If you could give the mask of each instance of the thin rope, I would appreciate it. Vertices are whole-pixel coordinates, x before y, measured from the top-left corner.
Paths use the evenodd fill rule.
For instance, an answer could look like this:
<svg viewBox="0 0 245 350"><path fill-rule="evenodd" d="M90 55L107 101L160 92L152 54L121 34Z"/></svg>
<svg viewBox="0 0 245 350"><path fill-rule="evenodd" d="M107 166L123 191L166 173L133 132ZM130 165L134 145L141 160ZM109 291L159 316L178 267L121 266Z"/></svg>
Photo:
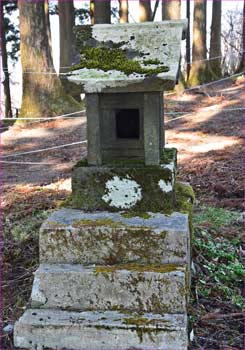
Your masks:
<svg viewBox="0 0 245 350"><path fill-rule="evenodd" d="M75 145L87 143L87 140L85 140L83 141L75 142L67 144L60 145L47 148L41 149L30 151L23 152L12 154L6 155L1 158L6 158L20 156L28 154L30 154L44 152L51 150L62 148Z"/></svg>
<svg viewBox="0 0 245 350"><path fill-rule="evenodd" d="M210 108L213 107L212 106L208 107L205 107L211 109L203 111L198 111L199 112L204 113L202 112L207 113L211 111L233 111L244 110L245 108L245 107L231 108L226 109L220 108ZM164 115L168 115L181 114L190 114L197 113L197 111L179 111L180 112L168 112L164 113Z"/></svg>
<svg viewBox="0 0 245 350"><path fill-rule="evenodd" d="M0 160L0 163L9 164L14 164L23 165L21 164L28 165L60 165L65 163L49 163L33 162L26 162L10 161L4 161Z"/></svg>
<svg viewBox="0 0 245 350"><path fill-rule="evenodd" d="M207 83L203 84L197 85L193 87L186 89L183 90L182 93L196 89L202 88L202 87L211 85L221 81L224 81L232 78L235 77L242 75L244 75L243 71L242 73L238 73L224 78ZM171 93L164 94L164 96L169 96L175 94L176 94L175 90L174 92L169 92Z"/></svg>
<svg viewBox="0 0 245 350"><path fill-rule="evenodd" d="M168 122L172 122L183 118L189 117L195 113L198 113L196 112L192 112L190 113L189 113L185 115L171 119L167 121L165 121L165 124L170 123ZM206 112L214 111L216 110L211 110L209 111L203 111ZM199 113L204 113L201 111L199 111ZM241 110L244 110L244 108L241 108Z"/></svg>
<svg viewBox="0 0 245 350"><path fill-rule="evenodd" d="M73 118L75 119L79 117L69 117L72 115L81 113L85 113L86 111L87 110L82 110L80 111L74 112L57 116L53 117L49 117L45 118L41 117L30 117L11 118L4 118L0 119L1 120L42 120L53 120L63 118Z"/></svg>

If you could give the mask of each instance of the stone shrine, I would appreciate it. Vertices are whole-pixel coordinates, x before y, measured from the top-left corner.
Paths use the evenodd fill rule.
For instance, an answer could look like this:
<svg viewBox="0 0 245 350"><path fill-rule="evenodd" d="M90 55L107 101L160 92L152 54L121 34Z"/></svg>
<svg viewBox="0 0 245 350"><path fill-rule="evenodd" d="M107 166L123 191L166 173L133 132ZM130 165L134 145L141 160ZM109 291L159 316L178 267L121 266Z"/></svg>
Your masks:
<svg viewBox="0 0 245 350"><path fill-rule="evenodd" d="M29 307L15 325L14 334L14 346L28 349L113 350L187 350L188 343L187 316L188 291L190 283L191 243L191 219L194 196L190 186L176 181L177 154L175 149L165 148L163 114L163 90L173 88L175 84L179 65L181 38L186 25L186 20L134 24L100 25L76 27L77 47L80 53L79 61L65 77L67 84L76 84L78 89L86 93L88 153L87 159L77 163L72 170L72 195L65 207L54 212L43 224L40 230L40 265L35 274Z"/></svg>

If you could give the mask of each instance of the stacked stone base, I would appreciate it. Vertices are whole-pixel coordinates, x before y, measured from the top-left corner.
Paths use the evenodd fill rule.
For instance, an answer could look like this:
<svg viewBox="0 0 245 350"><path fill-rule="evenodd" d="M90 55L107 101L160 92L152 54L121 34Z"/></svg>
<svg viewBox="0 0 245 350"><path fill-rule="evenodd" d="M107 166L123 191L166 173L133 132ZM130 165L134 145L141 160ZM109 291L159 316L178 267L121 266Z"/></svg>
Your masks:
<svg viewBox="0 0 245 350"><path fill-rule="evenodd" d="M186 308L188 299L190 256L189 252L190 240L188 214L174 213L168 216L157 213L146 213L144 217L105 212L86 213L79 210L61 209L51 215L42 226L40 233L40 258L41 264L35 274L29 308L15 325L14 336L15 346L32 349L117 350L139 349L144 350L186 350L188 341Z"/></svg>
<svg viewBox="0 0 245 350"><path fill-rule="evenodd" d="M192 208L192 195L185 188L181 188L175 181L176 167L176 152L172 150L164 151L161 164L156 167L145 167L141 165L121 167L92 167L80 162L73 170L73 186L72 205L74 209L61 209L53 213L42 225L39 238L39 249L40 265L35 274L29 308L14 326L14 342L16 347L40 350L47 349L66 350L187 350L188 339L187 317L188 290L190 282L190 218L188 213Z"/></svg>
<svg viewBox="0 0 245 350"><path fill-rule="evenodd" d="M187 319L185 314L159 314L143 313L139 315L135 314L133 315L117 311L91 311L77 312L73 311L30 309L22 316L15 329L15 345L19 347L39 350L50 349L99 350L123 350L127 349L148 350L187 350Z"/></svg>

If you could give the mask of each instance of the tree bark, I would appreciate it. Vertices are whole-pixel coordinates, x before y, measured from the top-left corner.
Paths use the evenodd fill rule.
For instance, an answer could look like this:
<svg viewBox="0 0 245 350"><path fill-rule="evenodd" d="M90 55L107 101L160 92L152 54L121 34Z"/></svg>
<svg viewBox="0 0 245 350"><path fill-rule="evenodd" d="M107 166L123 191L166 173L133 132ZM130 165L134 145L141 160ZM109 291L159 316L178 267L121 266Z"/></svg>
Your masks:
<svg viewBox="0 0 245 350"><path fill-rule="evenodd" d="M186 34L186 63L187 61L186 70L186 80L188 81L190 73L190 69L191 51L190 33L190 0L186 0L186 16L188 20L188 22Z"/></svg>
<svg viewBox="0 0 245 350"><path fill-rule="evenodd" d="M149 0L139 0L139 21L141 22L150 21L152 20L152 16L151 1Z"/></svg>
<svg viewBox="0 0 245 350"><path fill-rule="evenodd" d="M190 72L190 76L188 82L189 85L194 86L202 83L207 80L206 75L206 60L207 56L206 39L206 10L207 0L194 0L194 10L193 31L192 54L192 63Z"/></svg>
<svg viewBox="0 0 245 350"><path fill-rule="evenodd" d="M20 22L21 54L21 59L23 75L23 94L20 115L26 118L31 117L47 117L72 112L81 107L71 96L66 95L59 79L56 74L53 66L51 49L49 39L49 34L50 28L48 28L47 13L45 14L45 2L29 2L20 0L18 3Z"/></svg>
<svg viewBox="0 0 245 350"><path fill-rule="evenodd" d="M176 20L180 19L181 12L181 0L162 0L162 20Z"/></svg>
<svg viewBox="0 0 245 350"><path fill-rule="evenodd" d="M122 23L127 23L128 21L128 0L119 0L119 22Z"/></svg>
<svg viewBox="0 0 245 350"><path fill-rule="evenodd" d="M210 59L209 64L209 68L211 76L217 79L222 76L221 69L221 25L222 5L222 1L213 0L212 9L212 19L211 28L210 49L210 53L209 57Z"/></svg>
<svg viewBox="0 0 245 350"><path fill-rule="evenodd" d="M95 24L94 23L94 0L90 0L90 17L91 25Z"/></svg>
<svg viewBox="0 0 245 350"><path fill-rule="evenodd" d="M96 24L111 23L111 4L110 0L94 0L94 23Z"/></svg>
<svg viewBox="0 0 245 350"><path fill-rule="evenodd" d="M70 69L63 67L69 67L72 65L75 53L74 44L74 39L73 28L75 24L74 8L73 1L67 1L65 2L61 0L58 5L59 11L59 21L60 43L60 72L65 72Z"/></svg>
<svg viewBox="0 0 245 350"><path fill-rule="evenodd" d="M5 114L4 112L5 117L9 117L11 118L13 117L11 105L10 83L9 78L8 66L8 62L6 46L6 41L4 25L3 3L4 2L1 2L0 13L1 11L1 50L2 62L2 66L4 70L4 76L5 78L3 83L4 87L4 96Z"/></svg>
<svg viewBox="0 0 245 350"><path fill-rule="evenodd" d="M241 60L236 72L237 73L243 72L244 70L244 59L245 61L244 52L245 48L244 44L245 30L244 32L245 22L245 4L244 2L243 11L243 17L242 32L241 49L242 50L241 55Z"/></svg>

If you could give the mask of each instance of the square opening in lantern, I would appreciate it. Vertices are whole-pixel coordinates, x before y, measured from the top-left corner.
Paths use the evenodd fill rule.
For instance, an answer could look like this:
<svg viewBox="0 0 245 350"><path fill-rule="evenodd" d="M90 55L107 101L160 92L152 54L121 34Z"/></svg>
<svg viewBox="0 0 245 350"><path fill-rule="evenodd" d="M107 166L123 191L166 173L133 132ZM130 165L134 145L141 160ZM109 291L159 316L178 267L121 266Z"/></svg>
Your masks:
<svg viewBox="0 0 245 350"><path fill-rule="evenodd" d="M139 139L140 137L140 113L139 109L119 109L115 111L116 123L116 137L120 139Z"/></svg>

